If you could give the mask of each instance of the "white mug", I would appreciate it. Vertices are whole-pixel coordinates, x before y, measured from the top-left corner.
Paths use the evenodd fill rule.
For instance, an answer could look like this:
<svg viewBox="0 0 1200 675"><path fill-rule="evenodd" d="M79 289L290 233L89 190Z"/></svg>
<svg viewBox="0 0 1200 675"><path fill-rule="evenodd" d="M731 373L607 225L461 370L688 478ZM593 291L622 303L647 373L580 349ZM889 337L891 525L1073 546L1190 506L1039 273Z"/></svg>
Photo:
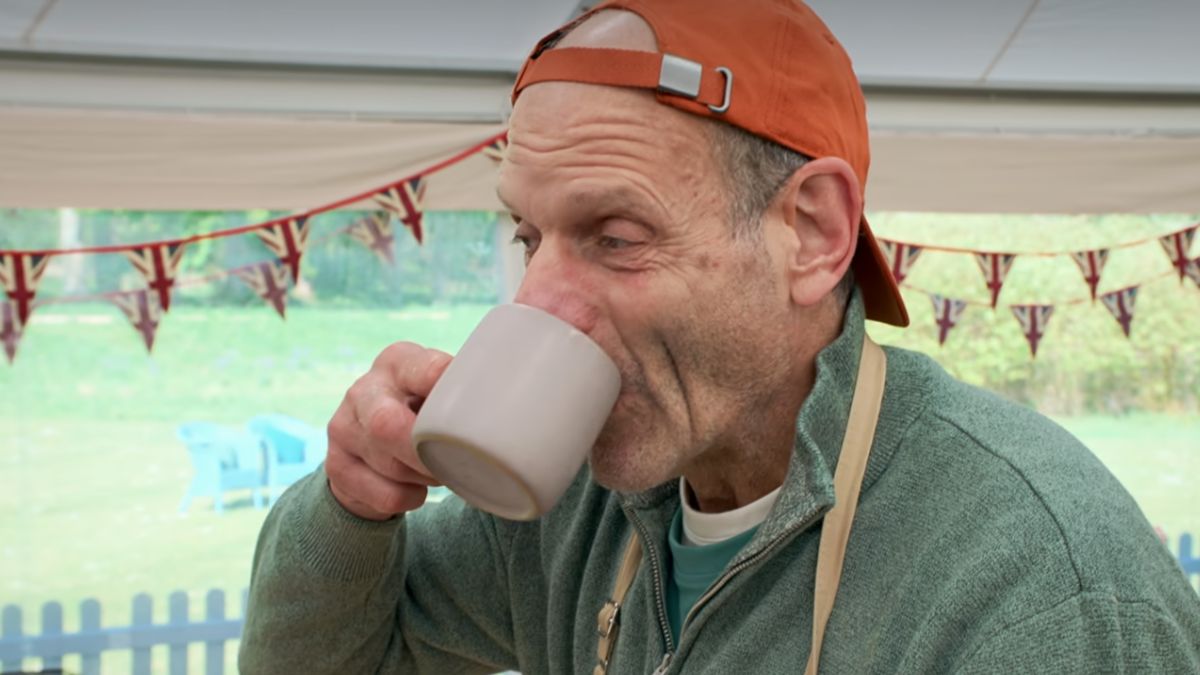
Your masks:
<svg viewBox="0 0 1200 675"><path fill-rule="evenodd" d="M556 504L583 465L615 403L620 389L620 374L615 364L595 342L571 325L542 310L521 303L496 306L480 322L444 372L421 407L413 426L413 442L418 456L436 478L473 506L505 518L529 521L546 513Z"/></svg>

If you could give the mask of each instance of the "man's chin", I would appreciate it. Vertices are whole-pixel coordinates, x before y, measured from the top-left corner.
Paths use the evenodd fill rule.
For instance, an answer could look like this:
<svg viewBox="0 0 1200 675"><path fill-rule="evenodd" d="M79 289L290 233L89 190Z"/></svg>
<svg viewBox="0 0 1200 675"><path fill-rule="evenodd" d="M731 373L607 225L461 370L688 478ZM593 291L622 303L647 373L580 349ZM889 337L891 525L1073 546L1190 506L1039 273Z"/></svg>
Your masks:
<svg viewBox="0 0 1200 675"><path fill-rule="evenodd" d="M612 491L622 493L637 493L646 491L673 478L664 472L639 462L636 450L627 454L623 452L597 446L592 451L589 461L593 480L600 485Z"/></svg>

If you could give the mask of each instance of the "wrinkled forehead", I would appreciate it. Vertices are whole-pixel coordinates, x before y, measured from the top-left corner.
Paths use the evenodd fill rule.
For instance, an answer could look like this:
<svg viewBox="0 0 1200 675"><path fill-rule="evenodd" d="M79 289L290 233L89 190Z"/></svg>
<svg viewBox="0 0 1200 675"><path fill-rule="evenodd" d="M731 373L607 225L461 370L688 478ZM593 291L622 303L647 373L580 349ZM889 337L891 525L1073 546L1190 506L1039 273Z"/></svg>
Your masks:
<svg viewBox="0 0 1200 675"><path fill-rule="evenodd" d="M695 198L697 192L711 193L718 185L719 176L713 156L708 121L657 103L649 92L570 82L547 82L530 86L517 102L510 120L507 148L498 179L498 193L511 209L528 219L537 208L531 201L556 201L566 195L549 195L550 190L585 193L603 183L612 194L638 193L653 202L676 203Z"/></svg>

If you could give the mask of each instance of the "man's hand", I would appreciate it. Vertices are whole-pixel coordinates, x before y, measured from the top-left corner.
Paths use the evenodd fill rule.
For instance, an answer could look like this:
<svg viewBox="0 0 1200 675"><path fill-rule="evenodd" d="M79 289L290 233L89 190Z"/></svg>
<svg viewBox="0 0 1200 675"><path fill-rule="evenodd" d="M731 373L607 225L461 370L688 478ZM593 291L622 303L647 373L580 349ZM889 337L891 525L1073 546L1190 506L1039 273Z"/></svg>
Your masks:
<svg viewBox="0 0 1200 675"><path fill-rule="evenodd" d="M364 519L384 520L420 507L426 499L428 486L439 485L418 458L411 440L412 427L417 411L452 359L448 354L406 342L391 344L377 358L369 371L352 385L328 426L328 451L325 468L332 494L345 509Z"/></svg>

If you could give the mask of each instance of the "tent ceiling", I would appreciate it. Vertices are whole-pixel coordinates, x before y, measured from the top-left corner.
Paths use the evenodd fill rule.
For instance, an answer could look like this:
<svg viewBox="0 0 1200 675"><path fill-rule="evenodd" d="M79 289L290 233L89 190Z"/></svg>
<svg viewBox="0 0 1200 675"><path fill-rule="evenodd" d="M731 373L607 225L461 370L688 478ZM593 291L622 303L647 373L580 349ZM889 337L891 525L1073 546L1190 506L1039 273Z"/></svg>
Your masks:
<svg viewBox="0 0 1200 675"><path fill-rule="evenodd" d="M167 208L308 208L388 182L489 135L502 123L508 89L521 59L537 38L577 12L580 0L341 0L0 0L0 206ZM1200 212L1200 39L1200 0L810 0L850 51L867 94L874 156L868 198L873 209L1016 212ZM474 161L430 190L430 208L495 208L487 164Z"/></svg>
<svg viewBox="0 0 1200 675"><path fill-rule="evenodd" d="M515 71L533 41L575 13L578 0L441 0L434 2L415 0L176 0L6 0L0 4L0 49L26 52L325 65ZM865 85L881 84L1200 92L1200 39L1200 2L1191 0L812 0L811 4L845 44Z"/></svg>

